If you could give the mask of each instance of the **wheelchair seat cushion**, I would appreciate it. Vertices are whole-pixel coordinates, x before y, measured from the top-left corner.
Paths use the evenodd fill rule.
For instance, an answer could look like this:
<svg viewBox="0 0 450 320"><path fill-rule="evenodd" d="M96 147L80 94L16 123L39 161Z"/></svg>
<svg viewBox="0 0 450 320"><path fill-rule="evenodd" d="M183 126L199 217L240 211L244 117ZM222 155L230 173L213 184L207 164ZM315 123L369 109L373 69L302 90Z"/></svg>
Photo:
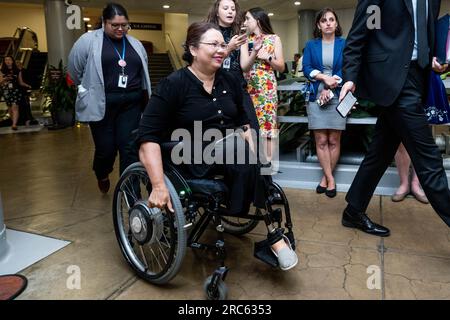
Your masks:
<svg viewBox="0 0 450 320"><path fill-rule="evenodd" d="M192 179L190 180L186 180L186 181L190 187L193 193L198 193L207 195L211 194L222 193L226 194L228 193L228 189L224 182L222 180L214 179Z"/></svg>

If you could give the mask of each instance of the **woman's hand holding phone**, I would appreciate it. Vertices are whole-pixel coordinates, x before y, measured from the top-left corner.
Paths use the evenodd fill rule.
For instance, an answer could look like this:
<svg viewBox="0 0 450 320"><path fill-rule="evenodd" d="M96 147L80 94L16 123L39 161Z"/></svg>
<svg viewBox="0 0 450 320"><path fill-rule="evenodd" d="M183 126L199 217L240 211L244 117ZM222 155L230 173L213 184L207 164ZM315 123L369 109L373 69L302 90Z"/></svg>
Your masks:
<svg viewBox="0 0 450 320"><path fill-rule="evenodd" d="M247 38L246 34L242 34L244 35L236 35L232 37L228 45L229 46L229 50L230 52L235 50L239 48L244 44L247 42Z"/></svg>

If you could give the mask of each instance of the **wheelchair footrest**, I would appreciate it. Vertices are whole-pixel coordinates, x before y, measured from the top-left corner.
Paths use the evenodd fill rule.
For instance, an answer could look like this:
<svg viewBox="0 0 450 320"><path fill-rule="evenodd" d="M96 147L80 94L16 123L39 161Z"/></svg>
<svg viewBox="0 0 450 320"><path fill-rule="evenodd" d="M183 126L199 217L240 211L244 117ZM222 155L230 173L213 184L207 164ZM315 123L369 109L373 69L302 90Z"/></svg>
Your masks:
<svg viewBox="0 0 450 320"><path fill-rule="evenodd" d="M277 268L279 265L278 260L274 253L272 252L270 243L267 239L262 241L255 243L254 248L254 257L273 267Z"/></svg>

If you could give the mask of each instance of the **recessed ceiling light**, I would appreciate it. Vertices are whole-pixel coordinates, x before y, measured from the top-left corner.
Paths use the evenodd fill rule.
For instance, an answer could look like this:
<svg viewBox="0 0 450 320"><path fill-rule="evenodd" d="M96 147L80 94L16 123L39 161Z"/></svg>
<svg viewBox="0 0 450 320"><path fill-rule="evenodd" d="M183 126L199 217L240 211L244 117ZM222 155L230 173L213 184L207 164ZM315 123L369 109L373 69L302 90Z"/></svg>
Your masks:
<svg viewBox="0 0 450 320"><path fill-rule="evenodd" d="M163 5L164 10L165 9L169 9L170 7L170 5Z"/></svg>
<svg viewBox="0 0 450 320"><path fill-rule="evenodd" d="M84 20L82 21L86 21L87 22L91 20L90 18L86 17L82 19Z"/></svg>
<svg viewBox="0 0 450 320"><path fill-rule="evenodd" d="M90 28L93 26L91 24L87 24L87 27Z"/></svg>
<svg viewBox="0 0 450 320"><path fill-rule="evenodd" d="M298 6L302 4L301 3L300 1L296 1L295 3L294 1L294 5Z"/></svg>
<svg viewBox="0 0 450 320"><path fill-rule="evenodd" d="M269 17L274 16L274 13L268 13L268 15Z"/></svg>

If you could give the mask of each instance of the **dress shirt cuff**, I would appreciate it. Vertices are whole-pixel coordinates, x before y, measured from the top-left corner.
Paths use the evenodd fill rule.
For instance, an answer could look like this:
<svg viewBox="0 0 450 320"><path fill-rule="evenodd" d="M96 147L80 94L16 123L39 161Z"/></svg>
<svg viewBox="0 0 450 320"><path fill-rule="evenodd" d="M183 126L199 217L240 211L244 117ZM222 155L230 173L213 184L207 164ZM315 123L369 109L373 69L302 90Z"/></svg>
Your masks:
<svg viewBox="0 0 450 320"><path fill-rule="evenodd" d="M311 75L309 75L312 81L316 81L315 78L317 75L321 73L319 70L314 70L309 74Z"/></svg>

